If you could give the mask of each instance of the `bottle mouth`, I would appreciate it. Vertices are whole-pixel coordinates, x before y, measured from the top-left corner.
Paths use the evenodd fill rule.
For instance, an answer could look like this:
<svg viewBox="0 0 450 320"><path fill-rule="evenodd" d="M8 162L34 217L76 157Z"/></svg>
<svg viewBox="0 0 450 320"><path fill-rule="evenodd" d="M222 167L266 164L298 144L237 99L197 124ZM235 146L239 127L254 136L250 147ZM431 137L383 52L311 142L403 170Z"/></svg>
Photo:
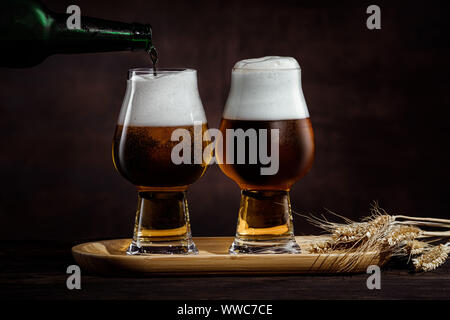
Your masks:
<svg viewBox="0 0 450 320"><path fill-rule="evenodd" d="M135 36L144 36L142 37L150 36L151 38L152 34L152 30L151 25L147 24L141 24L135 23L133 26L133 32Z"/></svg>
<svg viewBox="0 0 450 320"><path fill-rule="evenodd" d="M133 33L132 37L134 42L139 43L134 50L138 50L142 49L147 51L150 50L153 45L152 32L152 30L151 25L147 24L134 23L133 26Z"/></svg>

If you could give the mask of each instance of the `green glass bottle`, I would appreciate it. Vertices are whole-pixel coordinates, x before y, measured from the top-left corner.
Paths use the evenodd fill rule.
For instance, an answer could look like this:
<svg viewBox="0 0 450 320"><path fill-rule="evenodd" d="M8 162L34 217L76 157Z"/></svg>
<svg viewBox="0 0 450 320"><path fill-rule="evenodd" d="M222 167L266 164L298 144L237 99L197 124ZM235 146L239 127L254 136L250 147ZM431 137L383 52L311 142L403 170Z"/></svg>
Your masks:
<svg viewBox="0 0 450 320"><path fill-rule="evenodd" d="M152 30L149 24L126 23L81 16L81 29L69 29L66 24L70 14L61 14L53 13L38 0L0 0L0 41L2 45L0 52L0 66L7 67L29 67L39 64L50 55L56 54L86 53L115 51L140 50L149 52L153 49L152 40Z"/></svg>

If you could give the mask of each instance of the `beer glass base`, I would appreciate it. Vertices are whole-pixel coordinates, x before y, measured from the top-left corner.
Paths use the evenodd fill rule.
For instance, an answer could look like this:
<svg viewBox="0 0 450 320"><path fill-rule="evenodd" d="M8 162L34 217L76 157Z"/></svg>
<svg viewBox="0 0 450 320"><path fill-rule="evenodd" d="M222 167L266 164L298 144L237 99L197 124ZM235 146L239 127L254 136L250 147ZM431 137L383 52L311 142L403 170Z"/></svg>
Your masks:
<svg viewBox="0 0 450 320"><path fill-rule="evenodd" d="M297 243L294 238L277 240L278 239L268 240L246 240L235 238L234 243L230 246L229 251L230 254L301 254L301 248Z"/></svg>
<svg viewBox="0 0 450 320"><path fill-rule="evenodd" d="M182 242L178 241L169 242L154 242L146 244L142 244L138 245L134 240L130 245L127 250L127 255L139 255L162 254L198 254L198 250L193 241L191 240Z"/></svg>
<svg viewBox="0 0 450 320"><path fill-rule="evenodd" d="M136 213L135 227L133 239L127 251L128 255L167 254L197 254L198 251L192 239L190 228L188 206L186 196L186 192L172 191L138 191L138 207Z"/></svg>
<svg viewBox="0 0 450 320"><path fill-rule="evenodd" d="M237 229L235 239L229 250L229 254L298 254L302 252L295 240L292 221L289 193L287 190L242 190L241 194L241 203L238 218Z"/></svg>

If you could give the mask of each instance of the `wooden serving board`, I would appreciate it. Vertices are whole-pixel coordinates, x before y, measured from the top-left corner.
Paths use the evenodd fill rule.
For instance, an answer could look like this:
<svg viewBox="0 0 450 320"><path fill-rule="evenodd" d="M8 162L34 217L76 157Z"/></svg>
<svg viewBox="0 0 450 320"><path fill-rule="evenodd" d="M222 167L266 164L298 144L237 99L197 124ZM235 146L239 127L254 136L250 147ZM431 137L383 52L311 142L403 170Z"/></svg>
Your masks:
<svg viewBox="0 0 450 320"><path fill-rule="evenodd" d="M199 237L193 239L199 251L199 255L163 255L131 256L126 254L126 250L130 243L130 239L107 240L80 244L72 248L72 253L74 258L83 271L99 274L117 274L133 276L143 276L177 274L185 275L200 274L270 274L323 273L336 273L343 272L339 266L344 261L352 261L352 267L344 271L348 273L365 272L369 265L377 265L381 267L387 260L375 253L358 254L354 253L312 254L307 253L312 242L323 241L324 237L312 236L300 236L295 239L302 249L303 254L252 254L228 255L228 249L233 241L233 237Z"/></svg>

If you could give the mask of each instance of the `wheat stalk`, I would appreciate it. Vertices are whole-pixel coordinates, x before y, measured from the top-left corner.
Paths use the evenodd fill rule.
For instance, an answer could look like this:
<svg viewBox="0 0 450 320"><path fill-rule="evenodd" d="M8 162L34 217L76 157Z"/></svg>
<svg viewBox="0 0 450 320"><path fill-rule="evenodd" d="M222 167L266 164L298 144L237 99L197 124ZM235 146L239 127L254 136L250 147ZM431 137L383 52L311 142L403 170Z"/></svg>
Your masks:
<svg viewBox="0 0 450 320"><path fill-rule="evenodd" d="M329 239L310 244L310 253L329 255L333 253L342 253L342 258L335 260L336 270L341 272L350 271L364 259L364 254L371 252L387 256L417 256L412 260L416 270L430 271L445 262L450 251L449 244L434 246L430 245L429 241L421 241L417 239L444 238L450 237L450 230L444 231L427 231L420 228L420 226L450 228L450 220L444 219L411 217L403 215L390 215L375 202L370 207L371 215L360 222L355 222L328 210L332 214L343 219L345 223L330 222L324 216L318 218L311 215L307 216L296 214L305 217L311 223L329 234Z"/></svg>

